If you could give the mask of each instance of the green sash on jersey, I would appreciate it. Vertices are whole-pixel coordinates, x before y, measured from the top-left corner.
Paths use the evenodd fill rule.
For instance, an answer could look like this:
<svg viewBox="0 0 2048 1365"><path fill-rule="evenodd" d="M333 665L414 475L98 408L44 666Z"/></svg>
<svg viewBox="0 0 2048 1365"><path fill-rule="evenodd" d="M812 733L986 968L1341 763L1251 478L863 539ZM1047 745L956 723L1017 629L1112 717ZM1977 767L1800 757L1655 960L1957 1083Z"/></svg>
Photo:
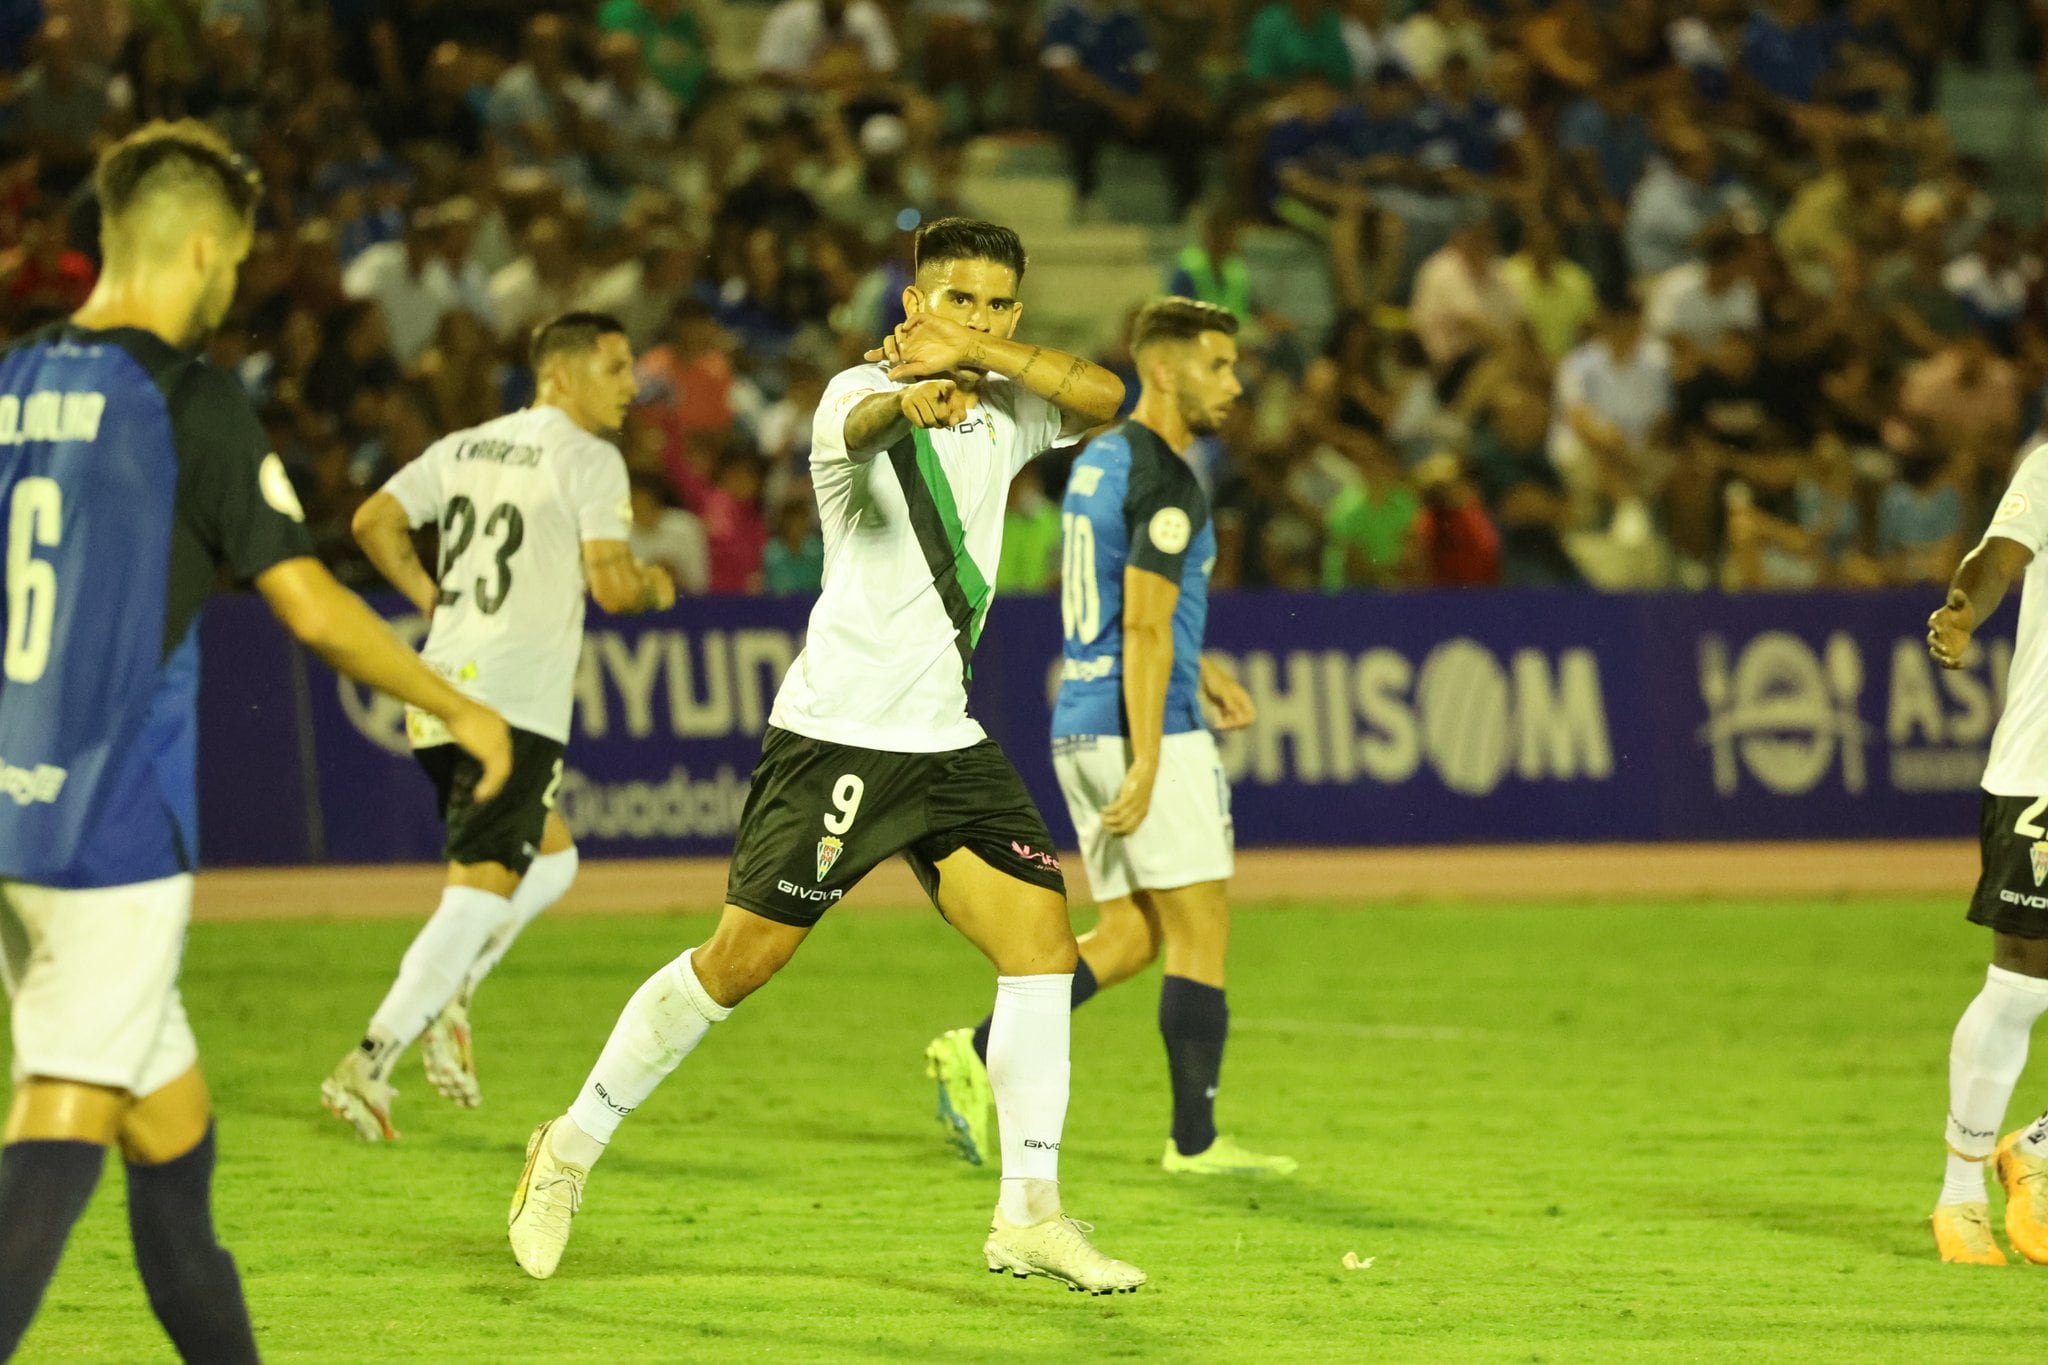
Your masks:
<svg viewBox="0 0 2048 1365"><path fill-rule="evenodd" d="M911 523L950 621L954 625L965 678L972 678L971 655L980 635L993 594L987 581L969 554L953 493L927 430L913 429L910 438L890 448L890 459L905 497Z"/></svg>

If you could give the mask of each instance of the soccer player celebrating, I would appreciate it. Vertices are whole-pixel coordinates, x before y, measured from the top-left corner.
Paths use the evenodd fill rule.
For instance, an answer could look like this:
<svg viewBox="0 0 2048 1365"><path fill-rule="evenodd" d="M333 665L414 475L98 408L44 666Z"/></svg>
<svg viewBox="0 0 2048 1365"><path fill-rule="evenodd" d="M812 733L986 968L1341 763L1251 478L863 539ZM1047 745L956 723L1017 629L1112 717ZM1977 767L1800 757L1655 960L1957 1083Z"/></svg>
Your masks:
<svg viewBox="0 0 2048 1365"><path fill-rule="evenodd" d="M2038 446L2024 458L1982 539L1953 575L1946 601L1929 619L1929 654L1945 668L1960 668L1974 629L1992 614L2015 579L2023 581L2016 649L2010 669L2006 707L1993 736L1980 807L1981 873L1967 917L1994 933L1985 986L1965 1010L1953 1034L1949 1063L1950 1097L1946 1127L1947 1171L1931 1221L1943 1261L1987 1265L2006 1263L1989 1224L1984 1166L1990 1161L2006 1192L2005 1231L2016 1249L2031 1262L2048 1263L2048 1117L1998 1140L1999 1128L2026 1060L2032 1027L2048 1008L2048 906L2041 893L2048 850L2048 639L2040 620L2048 595L2048 561L2040 553L2048 538L2048 446Z"/></svg>
<svg viewBox="0 0 2048 1365"><path fill-rule="evenodd" d="M674 603L674 585L664 569L639 563L628 548L629 484L622 456L602 434L617 431L636 390L631 350L621 323L603 314L571 312L537 327L529 348L538 390L535 405L441 439L398 473L358 510L352 528L370 561L432 621L423 658L465 693L498 709L513 726L514 771L502 797L484 807L473 799L480 768L430 715L413 710L406 720L417 759L434 785L447 833L448 880L436 911L414 940L359 1046L345 1055L322 1086L323 1103L367 1141L394 1138L390 1073L403 1050L424 1031L423 1060L429 1081L464 1108L480 1103L467 1012L474 990L529 922L569 890L579 862L570 831L553 808L561 780L588 593L609 613L663 610ZM439 525L440 572L431 576L413 551L413 527Z"/></svg>
<svg viewBox="0 0 2048 1365"><path fill-rule="evenodd" d="M826 541L824 581L803 649L781 686L738 830L723 915L711 938L655 972L631 999L569 1110L535 1130L512 1204L508 1232L518 1264L539 1279L555 1272L589 1174L622 1122L731 1010L788 962L819 917L883 859L902 852L945 918L990 959L999 973L988 1072L1003 1126L1001 1195L983 1251L990 1271L1044 1275L1095 1293L1137 1289L1145 1275L1097 1251L1059 1203L1058 1156L1068 1097L1068 1004L1076 958L1060 873L1045 826L1012 766L966 711L966 689L974 646L987 617L1009 483L1037 453L1115 416L1123 384L1090 361L1014 341L1025 257L1016 233L993 224L948 217L924 227L913 243L913 280L902 295L907 320L871 360L832 379L815 414L811 466Z"/></svg>
<svg viewBox="0 0 2048 1365"><path fill-rule="evenodd" d="M1215 543L1206 497L1182 455L1196 437L1216 430L1239 395L1235 317L1220 306L1168 297L1148 304L1135 319L1131 347L1143 387L1130 421L1091 441L1072 471L1065 496L1062 607L1065 655L1053 721L1054 763L1101 914L1095 929L1080 940L1071 1005L1138 973L1166 948L1158 1019L1167 1051L1173 1098L1172 1132L1162 1160L1166 1171L1204 1174L1291 1173L1293 1159L1253 1152L1215 1129L1214 1110L1228 1023L1224 989L1228 918L1225 884L1234 867L1229 792L1201 706L1208 701L1225 729L1248 725L1255 715L1248 693L1201 653ZM939 1118L966 1159L980 1163L994 1141L987 1068L991 1021L950 1031L927 1049L928 1073L939 1082Z"/></svg>
<svg viewBox="0 0 2048 1365"><path fill-rule="evenodd" d="M5 507L5 650L0 675L0 909L0 976L12 1001L13 1097L0 1158L0 1360L14 1353L113 1145L123 1153L134 1257L154 1312L184 1360L240 1363L258 1358L234 1260L216 1239L210 1207L215 1144L210 1101L177 983L193 891L196 831L197 617L222 568L255 586L288 630L338 669L433 714L479 766L478 800L501 788L511 763L505 722L445 684L316 561L288 475L235 379L192 354L229 308L261 187L213 130L186 122L149 124L106 150L95 173L105 267L76 316L26 336L0 355L0 507Z"/></svg>

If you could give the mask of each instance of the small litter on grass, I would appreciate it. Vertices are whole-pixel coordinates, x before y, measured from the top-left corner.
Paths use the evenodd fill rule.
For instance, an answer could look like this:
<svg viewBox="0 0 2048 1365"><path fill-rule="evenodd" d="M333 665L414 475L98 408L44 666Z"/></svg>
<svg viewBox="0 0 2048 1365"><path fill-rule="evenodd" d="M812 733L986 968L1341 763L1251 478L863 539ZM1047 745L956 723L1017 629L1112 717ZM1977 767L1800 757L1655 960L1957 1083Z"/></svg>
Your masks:
<svg viewBox="0 0 2048 1365"><path fill-rule="evenodd" d="M1376 1258L1372 1257L1359 1257L1357 1252L1346 1252L1342 1259L1342 1264L1345 1269L1353 1271L1365 1270L1371 1268Z"/></svg>

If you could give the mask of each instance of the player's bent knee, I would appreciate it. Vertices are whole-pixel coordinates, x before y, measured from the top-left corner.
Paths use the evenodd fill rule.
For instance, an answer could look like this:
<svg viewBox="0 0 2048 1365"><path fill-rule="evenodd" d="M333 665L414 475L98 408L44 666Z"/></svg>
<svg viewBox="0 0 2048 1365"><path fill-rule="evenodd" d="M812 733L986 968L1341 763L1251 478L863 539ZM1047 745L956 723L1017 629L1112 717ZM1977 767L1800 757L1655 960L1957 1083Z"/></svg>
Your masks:
<svg viewBox="0 0 2048 1365"><path fill-rule="evenodd" d="M210 1094L200 1070L196 1065L170 1083L135 1101L123 1116L119 1131L119 1144L126 1162L138 1165L161 1165L188 1154L204 1139L211 1120Z"/></svg>
<svg viewBox="0 0 2048 1365"><path fill-rule="evenodd" d="M729 904L714 935L691 953L691 963L706 992L721 1006L732 1007L767 983L791 959L809 930L781 923Z"/></svg>
<svg viewBox="0 0 2048 1365"><path fill-rule="evenodd" d="M17 1086L7 1117L4 1135L6 1143L26 1141L83 1141L109 1147L115 1143L124 1112L133 1101L127 1092L116 1088L47 1077L29 1077Z"/></svg>

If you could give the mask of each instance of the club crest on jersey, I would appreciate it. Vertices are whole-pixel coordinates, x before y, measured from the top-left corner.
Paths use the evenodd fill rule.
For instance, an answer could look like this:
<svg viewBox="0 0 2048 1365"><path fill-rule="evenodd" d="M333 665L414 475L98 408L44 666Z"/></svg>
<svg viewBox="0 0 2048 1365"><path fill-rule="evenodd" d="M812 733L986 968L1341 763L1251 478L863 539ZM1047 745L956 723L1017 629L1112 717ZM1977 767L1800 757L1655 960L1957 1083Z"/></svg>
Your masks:
<svg viewBox="0 0 2048 1365"><path fill-rule="evenodd" d="M816 846L816 880L822 882L839 858L843 849L843 843L838 837L827 835L820 838Z"/></svg>
<svg viewBox="0 0 2048 1365"><path fill-rule="evenodd" d="M2029 851L2031 870L2037 888L2043 885L2044 880L2048 880L2048 840L2033 842Z"/></svg>

